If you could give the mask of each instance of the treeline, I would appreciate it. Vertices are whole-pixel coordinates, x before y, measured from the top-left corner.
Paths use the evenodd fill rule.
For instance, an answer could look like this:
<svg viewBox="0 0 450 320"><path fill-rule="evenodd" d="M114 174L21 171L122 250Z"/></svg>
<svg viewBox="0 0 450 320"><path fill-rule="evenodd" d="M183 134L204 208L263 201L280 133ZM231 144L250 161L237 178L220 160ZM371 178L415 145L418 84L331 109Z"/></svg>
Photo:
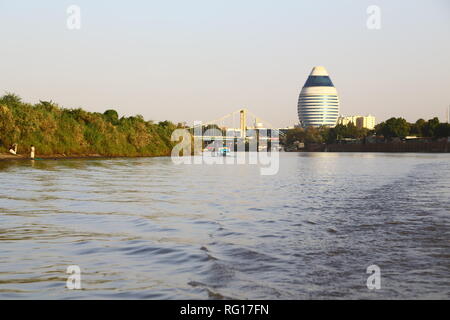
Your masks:
<svg viewBox="0 0 450 320"><path fill-rule="evenodd" d="M12 94L6 94L0 98L0 152L6 152L12 144L17 143L19 155L28 153L31 145L35 146L37 155L63 155L70 156L83 155L122 156L157 156L170 155L174 142L170 141L171 134L177 126L170 122L166 121L155 124L151 121L145 121L142 116L120 117L115 110L108 110L104 113L88 112L81 109L70 109L62 108L50 101L41 101L35 105L22 102L19 96Z"/></svg>
<svg viewBox="0 0 450 320"><path fill-rule="evenodd" d="M391 118L375 126L375 131L377 135L385 137L386 139L399 138L404 138L408 136L427 137L435 140L440 138L449 137L450 135L450 123L441 123L437 117L435 117L427 121L420 119L414 123L410 123L402 118Z"/></svg>
<svg viewBox="0 0 450 320"><path fill-rule="evenodd" d="M361 139L371 134L373 131L363 128L358 128L352 122L347 125L343 125L339 124L332 128L324 126L322 127L318 127L296 128L288 130L286 134L284 143L288 146L292 145L297 142L308 144L318 144L325 143L330 144L335 143L339 140L347 138L356 139Z"/></svg>
<svg viewBox="0 0 450 320"><path fill-rule="evenodd" d="M332 144L347 139L365 140L368 137L376 137L387 142L391 141L396 138L403 139L408 136L425 137L434 140L450 136L450 124L446 123L441 123L437 117L427 121L420 119L414 123L410 123L402 118L391 118L375 126L375 130L371 130L364 128L358 128L352 123L345 125L339 124L332 128L328 127L320 127L296 128L288 130L284 139L285 146L291 146L298 142L309 144L322 144L320 143Z"/></svg>

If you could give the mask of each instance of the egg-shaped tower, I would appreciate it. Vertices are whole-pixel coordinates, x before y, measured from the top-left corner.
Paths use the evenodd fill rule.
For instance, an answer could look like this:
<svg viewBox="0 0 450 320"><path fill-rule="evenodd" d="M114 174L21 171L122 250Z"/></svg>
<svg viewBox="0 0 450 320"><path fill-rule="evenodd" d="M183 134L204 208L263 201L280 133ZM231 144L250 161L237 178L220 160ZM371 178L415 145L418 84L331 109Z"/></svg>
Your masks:
<svg viewBox="0 0 450 320"><path fill-rule="evenodd" d="M314 126L312 127L327 126L333 127L336 125L339 113L339 100L336 89L333 84L325 68L321 66L314 67L309 76L301 91L298 102L298 114L301 126L305 127Z"/></svg>

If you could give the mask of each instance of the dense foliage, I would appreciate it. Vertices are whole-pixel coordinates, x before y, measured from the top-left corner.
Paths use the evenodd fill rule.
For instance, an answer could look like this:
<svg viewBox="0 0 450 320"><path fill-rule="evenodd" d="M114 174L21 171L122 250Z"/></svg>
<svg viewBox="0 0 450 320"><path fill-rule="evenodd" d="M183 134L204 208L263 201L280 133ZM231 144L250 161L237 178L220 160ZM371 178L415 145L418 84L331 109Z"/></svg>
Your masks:
<svg viewBox="0 0 450 320"><path fill-rule="evenodd" d="M425 119L420 119L413 123L408 123L405 119L401 118L391 118L386 121L379 124L375 128L377 133L387 138L392 138L396 137L403 138L407 136L411 136L426 137L434 139L437 139L450 136L450 124L446 123L440 123L439 119L436 117L425 122Z"/></svg>
<svg viewBox="0 0 450 320"><path fill-rule="evenodd" d="M348 138L353 139L361 139L365 137L372 132L368 129L356 127L352 122L347 125L342 125L340 124L332 128L328 127L322 127L316 128L312 127L304 128L295 128L288 131L285 139L286 145L292 145L296 141L308 144L319 143L334 143L339 140Z"/></svg>
<svg viewBox="0 0 450 320"><path fill-rule="evenodd" d="M326 143L331 144L346 139L351 139L362 140L367 137L375 135L382 138L386 141L390 141L395 138L403 139L408 136L426 137L434 140L450 136L450 124L446 123L440 123L436 117L427 121L420 119L413 123L408 123L404 118L391 118L377 125L373 131L365 128L358 128L352 123L345 125L339 124L333 128L327 127L323 127L315 128L311 127L307 128L296 128L288 130L284 142L286 146L292 146L296 141L308 144Z"/></svg>
<svg viewBox="0 0 450 320"><path fill-rule="evenodd" d="M28 153L31 145L35 146L38 155L67 155L67 156L96 154L106 156L154 156L169 155L174 143L170 141L171 133L177 126L167 121L156 124L150 121L145 121L142 116L126 117L119 118L118 113L114 110L107 110L104 114L89 112L79 109L64 109L52 102L42 101L34 105L23 103L19 97L13 94L7 94L0 98L0 151L5 152L14 143L18 143L18 153Z"/></svg>

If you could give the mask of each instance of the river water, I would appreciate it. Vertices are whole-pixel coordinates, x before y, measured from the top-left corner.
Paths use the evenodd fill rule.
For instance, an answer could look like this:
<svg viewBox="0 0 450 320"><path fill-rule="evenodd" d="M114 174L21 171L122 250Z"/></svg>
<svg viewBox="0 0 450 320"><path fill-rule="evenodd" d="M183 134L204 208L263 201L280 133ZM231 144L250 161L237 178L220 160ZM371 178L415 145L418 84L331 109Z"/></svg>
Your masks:
<svg viewBox="0 0 450 320"><path fill-rule="evenodd" d="M450 154L281 153L279 174L262 176L257 165L174 165L169 158L151 158L96 160L65 160L0 162L0 298L7 299L229 299L357 299L450 298ZM81 290L66 289L67 267L75 264L81 268ZM368 290L366 268L375 264L381 269L381 290Z"/></svg>

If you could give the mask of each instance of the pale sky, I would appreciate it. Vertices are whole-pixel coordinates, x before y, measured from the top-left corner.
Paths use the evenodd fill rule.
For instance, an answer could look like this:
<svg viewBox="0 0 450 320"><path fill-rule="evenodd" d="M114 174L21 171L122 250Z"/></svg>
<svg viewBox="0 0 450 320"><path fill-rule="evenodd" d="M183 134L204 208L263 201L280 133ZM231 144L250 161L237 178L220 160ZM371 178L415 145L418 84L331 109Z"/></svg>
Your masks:
<svg viewBox="0 0 450 320"><path fill-rule="evenodd" d="M341 113L346 115L373 114L380 121L392 116L401 116L410 121L437 116L443 121L450 102L450 0L345 0L341 1L259 0L170 0L148 1L74 0L70 1L0 0L0 93L12 92L21 96L25 101L35 103L41 100L52 100L67 108L81 107L87 110L102 112L113 107L122 115L142 114L146 120L170 120L176 122L216 119L243 106L279 127L290 126L297 122L297 96L313 66L322 65L327 68L341 98ZM81 30L69 30L66 25L68 5L78 5L81 10ZM368 5L378 5L381 10L381 30L369 30L366 25Z"/></svg>

